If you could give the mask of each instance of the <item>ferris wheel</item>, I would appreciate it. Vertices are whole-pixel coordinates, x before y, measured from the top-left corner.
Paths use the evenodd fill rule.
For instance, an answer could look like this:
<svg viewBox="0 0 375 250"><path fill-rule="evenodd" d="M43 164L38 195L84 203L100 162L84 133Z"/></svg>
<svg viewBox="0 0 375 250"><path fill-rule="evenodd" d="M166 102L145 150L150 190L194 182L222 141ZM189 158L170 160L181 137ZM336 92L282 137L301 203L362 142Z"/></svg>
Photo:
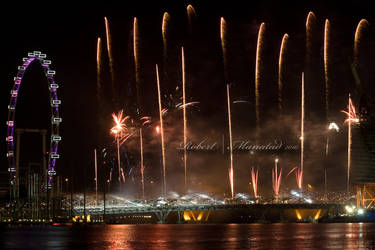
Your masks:
<svg viewBox="0 0 375 250"><path fill-rule="evenodd" d="M10 93L10 102L8 106L7 135L6 139L7 143L7 155L9 167L8 171L10 175L10 190L11 196L15 197L15 191L17 183L17 171L16 154L19 152L15 152L15 126L16 128L15 119L16 107L19 90L25 73L30 64L35 61L41 64L48 82L49 95L51 110L51 126L50 147L48 156L47 173L47 182L45 186L47 189L51 189L53 176L56 175L55 167L56 161L59 157L58 150L58 145L61 140L61 136L59 134L59 126L62 121L59 112L59 108L61 104L61 100L58 99L57 92L59 85L54 80L55 71L50 69L51 61L47 60L47 56L39 51L28 52L27 57L23 57L23 62L21 66L18 66L18 72L14 80L13 88Z"/></svg>

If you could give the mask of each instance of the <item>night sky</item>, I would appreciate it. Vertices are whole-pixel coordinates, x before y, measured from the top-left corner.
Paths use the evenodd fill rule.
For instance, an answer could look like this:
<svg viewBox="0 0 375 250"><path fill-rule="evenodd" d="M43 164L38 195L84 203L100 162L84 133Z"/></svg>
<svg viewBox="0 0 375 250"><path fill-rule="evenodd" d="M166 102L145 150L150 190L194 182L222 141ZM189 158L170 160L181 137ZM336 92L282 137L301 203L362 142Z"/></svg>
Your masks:
<svg viewBox="0 0 375 250"><path fill-rule="evenodd" d="M334 152L337 157L329 162L330 173L335 179L329 187L334 190L345 187L346 138L345 117L339 110L345 109L348 92L353 93L356 105L369 100L374 91L372 83L375 79L375 74L372 70L375 53L374 14L366 1L347 1L326 3L318 1L292 3L283 1L259 1L251 5L244 5L242 1L214 2L204 1L176 1L172 4L162 1L155 1L151 5L146 1L126 2L122 5L106 3L88 6L66 3L55 6L29 4L21 6L15 4L2 8L0 17L2 26L1 101L0 111L2 128L0 134L2 139L0 161L2 182L7 181L6 136L7 107L9 100L9 95L17 69L28 52L38 50L46 54L52 62L51 68L56 71L55 81L60 84L58 95L62 101L61 114L63 120L60 133L63 139L60 149L61 158L57 164L57 173L65 178L74 175L75 188L82 188L85 179L93 179L93 150L105 147L115 151L115 145L108 131L113 124L111 114L121 109L135 118L135 83L132 40L133 17L138 17L140 37L140 71L141 115L152 117L152 126L158 125L158 117L155 72L155 63L160 65L163 105L171 111L166 117L167 157L167 179L169 190L182 191L183 176L182 153L176 150L182 140L182 112L173 108L180 101L181 89L175 86L181 86L181 46L185 47L189 101L199 101L199 105L188 110L189 138L196 142L206 139L209 143L221 143L222 135L228 140L225 84L230 83L232 101L248 101L232 105L233 136L239 140L254 139L255 117L254 101L255 59L258 29L262 21L266 23L261 79L261 141L265 143L276 138L296 144L299 130L301 71L310 72L306 79L307 137L311 139L307 146L311 153L306 160L306 182L318 186L322 184L321 157L325 143L321 132L325 125L323 53L324 22L327 17L331 23L331 36L329 66L330 86L331 120L336 121L342 130L335 140ZM31 65L21 86L16 115L16 127L29 128L49 128L49 101L46 83L39 65ZM221 194L229 192L227 175L229 163L228 156L217 153L189 153L190 182L193 189ZM256 157L238 153L235 159L235 174L238 178L237 192L247 192L251 166L259 166L261 183L268 186L264 192L269 192L272 166L275 157L280 157L280 163L286 173L299 162L299 152L262 154ZM110 92L111 85L108 66L104 65L102 92L98 93L96 86L96 45L98 35L105 41L104 16L109 18L113 44L116 93L119 97L119 103L114 105ZM145 132L146 183L160 182L160 145L153 128L147 128ZM135 195L139 192L138 137L134 136L123 147L128 193ZM285 63L284 84L284 116L277 116L277 67L281 39L284 33L288 33L290 37ZM361 43L359 72L363 86L360 90L356 89L350 65L353 59L353 43L356 26L363 17L371 24L365 31ZM21 149L25 156L23 164L38 161L41 143L37 136L29 135L24 137ZM312 59L310 65L305 65L305 24L308 11L313 11L317 18L312 31ZM220 19L222 15L226 19L228 31L227 35L228 79L225 83L220 38ZM166 10L169 14L167 59L163 58L163 44L161 32L162 15ZM187 4L192 4L196 12L190 33L186 10ZM101 179L107 178L109 167L100 165ZM147 183L146 191L152 189L155 195L161 188ZM296 184L293 176L286 180L289 187ZM106 51L102 50L104 63L108 63ZM87 181L88 189L92 190L93 182Z"/></svg>

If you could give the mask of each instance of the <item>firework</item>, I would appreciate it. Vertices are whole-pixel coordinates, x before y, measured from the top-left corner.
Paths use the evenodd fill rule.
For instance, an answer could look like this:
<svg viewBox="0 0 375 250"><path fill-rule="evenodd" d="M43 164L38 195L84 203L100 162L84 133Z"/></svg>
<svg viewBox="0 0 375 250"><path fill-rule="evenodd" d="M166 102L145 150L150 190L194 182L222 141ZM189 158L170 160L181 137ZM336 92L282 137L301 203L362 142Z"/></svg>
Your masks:
<svg viewBox="0 0 375 250"><path fill-rule="evenodd" d="M140 105L140 89L139 62L139 52L138 54L139 49L139 45L138 28L138 22L136 17L134 17L133 22L133 51L134 57L135 75L136 85L137 105L137 109L139 113Z"/></svg>
<svg viewBox="0 0 375 250"><path fill-rule="evenodd" d="M306 61L309 62L311 61L312 47L312 25L315 23L316 19L315 15L313 12L309 12L306 21Z"/></svg>
<svg viewBox="0 0 375 250"><path fill-rule="evenodd" d="M256 58L255 79L255 96L256 116L256 123L257 129L259 129L260 115L260 83L261 71L260 73L261 62L262 46L264 37L265 29L265 23L261 23L258 34L257 46L256 53Z"/></svg>
<svg viewBox="0 0 375 250"><path fill-rule="evenodd" d="M116 95L117 97L114 84L115 86L114 66L113 59L112 46L112 42L111 35L110 31L109 24L107 17L104 17L105 21L106 34L107 44L107 50L109 62L110 70L112 85L112 92L114 100L116 101Z"/></svg>
<svg viewBox="0 0 375 250"><path fill-rule="evenodd" d="M96 193L95 198L95 203L97 206L97 200L98 202L97 197L98 183L97 168L97 153L95 148L94 151L94 159L95 175L95 195Z"/></svg>
<svg viewBox="0 0 375 250"><path fill-rule="evenodd" d="M127 116L123 117L123 111L121 110L117 115L113 113L112 116L115 123L115 126L110 129L111 133L115 136L117 144L117 160L118 164L119 180L120 186L121 184L121 173L120 150L120 145L121 145L132 135L127 132L127 129L126 122L129 118L129 116Z"/></svg>
<svg viewBox="0 0 375 250"><path fill-rule="evenodd" d="M156 65L156 76L157 84L158 98L159 112L160 122L160 126L162 150L162 157L163 175L163 194L165 197L166 191L166 169L165 152L164 137L163 120L162 107L161 100L160 81L159 76L158 65Z"/></svg>
<svg viewBox="0 0 375 250"><path fill-rule="evenodd" d="M282 80L283 62L284 61L287 44L288 38L289 38L288 34L284 34L281 45L279 59L278 79L278 105L279 111L281 114L282 108L282 91L283 87Z"/></svg>
<svg viewBox="0 0 375 250"><path fill-rule="evenodd" d="M325 22L324 49L324 66L325 86L325 101L326 117L328 121L329 113L329 84L328 79L329 81L328 74L328 61L329 55L328 57L329 49L329 37L330 27L330 23L328 19L327 18Z"/></svg>
<svg viewBox="0 0 375 250"><path fill-rule="evenodd" d="M224 71L224 76L226 82L228 79L227 66L226 49L226 22L224 18L222 17L221 16L220 25L220 31L221 45L223 57Z"/></svg>
<svg viewBox="0 0 375 250"><path fill-rule="evenodd" d="M354 43L354 64L357 65L358 65L359 51L359 47L361 40L361 36L364 28L368 26L369 24L367 20L366 19L362 19L358 24L356 29Z"/></svg>
<svg viewBox="0 0 375 250"><path fill-rule="evenodd" d="M335 122L331 122L328 127L329 130L336 130L334 131L339 132L339 127L338 126Z"/></svg>
<svg viewBox="0 0 375 250"><path fill-rule="evenodd" d="M162 25L162 29L163 47L163 52L164 58L166 61L167 53L167 40L168 24L170 19L170 15L166 12L163 14Z"/></svg>
<svg viewBox="0 0 375 250"><path fill-rule="evenodd" d="M280 188L282 174L282 170L281 168L279 173L278 170L278 158L276 158L274 167L272 171L272 177L273 189L275 196L276 200L278 200L278 199Z"/></svg>
<svg viewBox="0 0 375 250"><path fill-rule="evenodd" d="M111 128L110 132L115 135L116 139L118 139L120 145L121 145L127 141L131 136L133 133L133 132L130 127L128 127L126 123L130 117L128 116L124 116L123 118L123 111L121 110L117 115L113 113L112 116L115 123L115 126Z"/></svg>
<svg viewBox="0 0 375 250"><path fill-rule="evenodd" d="M229 177L231 192L232 196L232 200L234 197L234 187L233 172L233 168L229 168L228 171L229 169Z"/></svg>
<svg viewBox="0 0 375 250"><path fill-rule="evenodd" d="M233 150L232 133L231 114L230 96L230 92L229 85L227 85L227 99L228 117L228 126L229 132L230 150L230 175L229 175L231 187L231 193L233 199L234 197L234 188L233 169Z"/></svg>
<svg viewBox="0 0 375 250"><path fill-rule="evenodd" d="M187 126L186 107L186 81L185 66L185 62L184 49L182 46L181 50L182 56L182 81L183 97L182 95L183 103L183 131L184 151L184 175L185 193L187 193L187 151L186 147L187 141Z"/></svg>
<svg viewBox="0 0 375 250"><path fill-rule="evenodd" d="M255 172L255 170L253 166L251 169L251 177L253 190L254 194L254 195L255 200L258 196L258 168Z"/></svg>
<svg viewBox="0 0 375 250"><path fill-rule="evenodd" d="M295 172L296 178L297 186L301 191L302 187L302 178L303 174L301 170L302 169L298 167L294 167L293 169L289 171L289 173L285 176L287 177L293 172Z"/></svg>
<svg viewBox="0 0 375 250"><path fill-rule="evenodd" d="M325 165L324 174L324 187L325 194L324 196L326 200L327 198L327 184L328 186L327 179L327 168ZM329 122L328 129L329 131L334 130L337 132L339 132L339 128L338 126L335 122L331 122L330 124ZM325 155L327 159L329 152L329 145L330 137L328 132L326 142L326 146Z"/></svg>
<svg viewBox="0 0 375 250"><path fill-rule="evenodd" d="M197 104L198 104L200 103L195 101L193 102L189 102L184 104L180 103L176 105L177 108L182 109L187 108L185 107L193 106Z"/></svg>
<svg viewBox="0 0 375 250"><path fill-rule="evenodd" d="M345 121L345 123L350 123L348 122L357 123L359 122L359 117L357 115L356 110L353 104L349 93L348 104L348 111L341 111L347 115L347 117ZM333 124L332 126L334 126Z"/></svg>
<svg viewBox="0 0 375 250"><path fill-rule="evenodd" d="M123 168L121 168L121 175L123 183L125 183L125 176Z"/></svg>
<svg viewBox="0 0 375 250"><path fill-rule="evenodd" d="M97 77L97 96L98 102L101 102L100 94L101 92L101 75L102 67L101 63L102 51L101 39L102 38L98 37L97 42Z"/></svg>
<svg viewBox="0 0 375 250"><path fill-rule="evenodd" d="M359 119L356 113L356 111L351 99L350 95L349 93L348 104L348 111L341 111L347 115L347 117L345 121L345 123L348 123L348 147L347 145L348 150L347 155L348 155L347 160L347 192L349 193L350 176L351 162L351 155L352 135L351 131L352 127L352 123L359 123Z"/></svg>
<svg viewBox="0 0 375 250"><path fill-rule="evenodd" d="M304 139L305 141L304 134L304 129L305 111L305 102L304 83L304 73L302 72L301 91L301 123L300 130L301 128L300 135L301 133L300 139L301 147L300 166L300 175L301 173L300 180L300 185L302 188L303 176L304 158Z"/></svg>
<svg viewBox="0 0 375 250"><path fill-rule="evenodd" d="M302 182L303 172L301 168L296 168L296 178L297 186L301 191L302 189Z"/></svg>
<svg viewBox="0 0 375 250"><path fill-rule="evenodd" d="M140 119L141 123L142 121L142 126L145 126L151 123L151 117L145 116L141 118Z"/></svg>
<svg viewBox="0 0 375 250"><path fill-rule="evenodd" d="M142 199L144 199L144 167L143 150L143 143L142 128L139 129L140 146L140 168L141 176L142 192Z"/></svg>
<svg viewBox="0 0 375 250"><path fill-rule="evenodd" d="M196 15L195 9L194 9L192 5L188 5L187 8L187 14L189 27L189 31L190 35L192 33L193 19Z"/></svg>

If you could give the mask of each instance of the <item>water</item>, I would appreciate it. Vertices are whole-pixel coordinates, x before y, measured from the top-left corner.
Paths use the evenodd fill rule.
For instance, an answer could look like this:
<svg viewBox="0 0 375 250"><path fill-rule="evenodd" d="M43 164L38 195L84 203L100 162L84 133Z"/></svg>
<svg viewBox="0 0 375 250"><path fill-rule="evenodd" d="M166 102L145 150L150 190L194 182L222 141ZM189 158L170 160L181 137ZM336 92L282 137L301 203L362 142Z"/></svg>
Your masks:
<svg viewBox="0 0 375 250"><path fill-rule="evenodd" d="M300 223L298 224L231 224L207 225L98 225L63 227L41 226L18 226L2 227L0 249L109 249L229 249L348 249L375 249L375 223L350 223L328 224L308 224Z"/></svg>

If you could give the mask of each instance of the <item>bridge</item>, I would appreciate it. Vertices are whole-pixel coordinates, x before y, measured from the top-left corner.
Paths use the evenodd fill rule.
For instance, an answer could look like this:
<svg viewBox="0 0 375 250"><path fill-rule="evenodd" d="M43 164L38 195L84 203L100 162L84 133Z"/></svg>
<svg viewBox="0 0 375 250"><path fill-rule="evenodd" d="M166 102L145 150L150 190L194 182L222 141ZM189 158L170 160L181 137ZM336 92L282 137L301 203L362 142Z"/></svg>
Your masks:
<svg viewBox="0 0 375 250"><path fill-rule="evenodd" d="M128 205L91 206L75 206L72 213L76 216L85 216L89 215L95 218L101 217L112 218L112 221L121 221L138 218L144 220L146 217L150 223L155 220L159 223L165 223L173 221L175 223L181 223L189 221L194 222L218 222L216 217L225 216L233 217L236 221L239 219L261 221L267 221L267 218L277 221L287 220L298 221L298 220L313 219L317 220L325 216L334 216L345 210L343 204L319 204L297 203L285 204L281 203L269 204L160 204L156 205L136 203L130 206Z"/></svg>

